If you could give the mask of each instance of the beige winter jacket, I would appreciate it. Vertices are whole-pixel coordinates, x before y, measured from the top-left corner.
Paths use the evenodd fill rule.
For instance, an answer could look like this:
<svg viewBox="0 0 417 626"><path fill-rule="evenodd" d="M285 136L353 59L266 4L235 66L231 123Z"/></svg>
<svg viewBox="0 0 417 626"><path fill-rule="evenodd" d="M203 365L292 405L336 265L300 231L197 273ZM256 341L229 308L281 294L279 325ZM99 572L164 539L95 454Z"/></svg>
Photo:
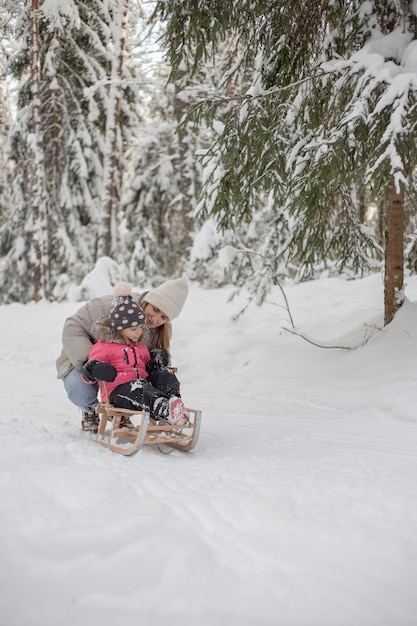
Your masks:
<svg viewBox="0 0 417 626"><path fill-rule="evenodd" d="M94 299L85 304L73 315L68 318L64 324L62 336L62 342L63 346L61 354L56 362L57 372L57 378L62 379L74 368L81 370L83 365L87 360L92 346L95 342L91 332L93 324L102 317L109 316L113 296L109 295ZM149 338L146 342L149 348L155 347L154 342L156 333L154 329L149 329ZM142 302L147 292L141 294L131 293L139 305ZM168 323L170 337L172 333L171 323Z"/></svg>

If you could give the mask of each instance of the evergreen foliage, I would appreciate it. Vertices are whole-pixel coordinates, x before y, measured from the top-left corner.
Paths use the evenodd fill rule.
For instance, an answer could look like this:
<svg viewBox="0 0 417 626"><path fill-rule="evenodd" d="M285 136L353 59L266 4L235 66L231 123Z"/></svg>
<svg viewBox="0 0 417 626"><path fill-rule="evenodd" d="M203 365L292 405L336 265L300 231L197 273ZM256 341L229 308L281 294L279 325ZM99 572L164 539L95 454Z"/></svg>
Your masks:
<svg viewBox="0 0 417 626"><path fill-rule="evenodd" d="M41 116L47 201L49 246L48 251L52 286L62 273L82 274L86 263L91 263L94 256L95 242L90 229L97 207L94 203L99 196L101 165L100 129L105 121L105 94L106 62L103 15L99 2L89 0L79 6L80 12L56 15L53 21L41 14L40 27L41 57ZM28 182L31 163L29 158L27 137L33 131L32 122L29 66L30 62L30 14L28 10L20 14L20 29L17 33L22 43L21 47L9 60L8 68L16 80L20 80L16 120L10 139L10 155L14 162L14 194L15 218L8 223L7 229L25 241L20 250L15 244L11 247L3 269L5 291L9 294L5 299L26 301L34 297L29 279L32 260L25 255L33 235L30 224L32 200ZM94 100L88 97L87 88L103 83L94 95ZM21 287L26 295L18 291Z"/></svg>
<svg viewBox="0 0 417 626"><path fill-rule="evenodd" d="M7 140L11 122L11 117L9 105L9 98L5 81L1 81L0 84L0 230L10 217L12 208L11 203L11 170L7 155ZM4 76L4 69L0 56L0 74ZM4 254L0 247L0 257ZM9 244L5 242L4 247L7 247ZM0 20L0 28L3 26Z"/></svg>
<svg viewBox="0 0 417 626"><path fill-rule="evenodd" d="M201 190L202 168L196 156L208 143L203 123L200 127L185 121L190 101L194 101L204 89L205 94L209 86L201 79L190 81L187 76L179 74L175 82L167 85L169 67L162 63L152 70L152 83L148 89L149 103L146 114L138 129L138 142L131 156L131 169L126 173L130 180L130 188L127 192L124 205L125 225L125 260L133 276L161 278L175 276L187 263L198 223L193 214Z"/></svg>
<svg viewBox="0 0 417 626"><path fill-rule="evenodd" d="M277 0L156 0L154 18L164 30L169 62L144 61L144 12L141 0L57 0L40 4L41 82L40 110L42 147L44 155L49 278L51 290L58 298L69 284L80 281L102 256L110 256L126 270L125 280L156 282L184 271L207 286L223 284L225 278L217 254L225 244L239 251L232 259L229 273L236 285L248 287L251 297L262 303L271 287L285 277L305 280L324 270L356 274L382 266L384 221L367 222L364 197L383 213L389 188L404 189L409 240L406 252L409 269L417 267L415 201L416 142L417 9L414 3L393 0L369 1ZM2 302L32 300L34 200L31 179L33 132L33 93L30 87L31 48L30 33L30 3L5 0L0 16L4 25L5 74L17 87L16 108L7 143L9 157L0 180L0 200L4 205L0 225ZM12 198L9 191L8 166L12 165Z"/></svg>
<svg viewBox="0 0 417 626"><path fill-rule="evenodd" d="M298 277L312 277L319 268L332 267L357 273L373 267L382 257L382 251L372 230L361 222L357 201L358 187L367 185L370 200L381 206L393 178L397 186L404 184L409 200L414 192L413 178L417 157L415 141L416 109L415 49L417 10L415 3L401 3L391 0L365 2L337 0L330 3L319 0L273 1L232 0L221 2L182 0L159 0L155 14L167 23L166 42L172 67L186 66L189 72L197 72L209 57L215 63L215 52L226 42L233 42L224 79L230 84L244 76L251 79L246 91L229 98L222 131L206 154L207 177L201 209L204 214L214 216L222 230L249 224L267 198L279 221L282 234L267 252L266 261L270 266L282 266L279 260L298 266ZM209 121L215 120L225 103L222 97L208 97L191 112L195 118L205 115Z"/></svg>
<svg viewBox="0 0 417 626"><path fill-rule="evenodd" d="M59 10L40 14L41 70L41 127L44 155L48 221L48 251L51 288L66 281L81 279L96 261L98 228L102 219L103 167L106 152L105 131L111 94L109 89L111 65L113 61L111 31L112 7L99 0L73 1L58 6ZM7 60L7 72L19 83L16 120L11 130L9 142L11 158L13 162L13 197L14 213L2 229L0 236L2 253L7 255L2 268L3 301L17 300L27 301L33 298L33 289L30 283L32 259L27 253L33 234L31 224L31 189L28 184L31 162L28 150L28 137L33 130L31 109L32 105L30 87L30 8L21 6L15 18L13 34L20 43L20 47ZM130 138L128 129L137 125L135 78L128 63L124 71L123 100L119 116L120 132L117 150L121 156ZM122 155L115 163L120 173L124 165ZM116 201L120 201L121 189L118 185Z"/></svg>
<svg viewBox="0 0 417 626"><path fill-rule="evenodd" d="M201 168L194 155L201 146L198 129L187 124L177 129L188 107L187 77L178 78L174 87L166 87L166 74L160 77L155 70L160 54L151 59L146 57L155 40L148 37L145 12L141 0L55 0L40 5L41 80L40 109L42 148L46 151L44 157L47 217L48 265L51 291L46 297L65 297L71 284L80 282L101 257L111 255L125 273L123 279L138 283L178 275L183 270L192 242L195 221L193 213L201 187ZM34 202L30 183L31 157L27 141L33 131L33 104L30 86L31 49L30 30L30 4L7 1L5 9L11 46L7 49L5 73L17 87L16 111L9 138L9 159L13 173L13 213L3 213L0 233L2 302L31 300L35 294L32 283L34 258L32 254Z"/></svg>

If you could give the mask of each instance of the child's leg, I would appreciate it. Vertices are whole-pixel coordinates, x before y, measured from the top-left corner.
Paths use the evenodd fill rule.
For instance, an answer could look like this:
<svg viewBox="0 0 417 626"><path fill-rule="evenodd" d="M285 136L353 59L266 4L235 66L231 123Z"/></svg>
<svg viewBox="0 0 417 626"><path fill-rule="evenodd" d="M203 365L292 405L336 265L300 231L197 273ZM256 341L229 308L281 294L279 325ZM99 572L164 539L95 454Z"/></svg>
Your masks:
<svg viewBox="0 0 417 626"><path fill-rule="evenodd" d="M185 412L184 404L180 398L173 396L169 398L157 389L155 389L149 381L144 379L139 379L129 383L125 383L114 389L110 396L110 400L113 405L120 408L124 408L132 410L144 410L148 412L152 418L158 421L164 419L172 423L179 424L183 424L188 421L188 417Z"/></svg>
<svg viewBox="0 0 417 626"><path fill-rule="evenodd" d="M120 408L125 408L131 410L146 410L154 419L160 419L168 415L169 411L168 397L160 391L152 386L152 385L147 379L139 379L134 381L120 385L114 389L110 396L110 400L113 405Z"/></svg>
<svg viewBox="0 0 417 626"><path fill-rule="evenodd" d="M165 368L160 368L150 373L147 379L153 386L155 388L162 392L162 393L168 397L174 396L181 397L180 392L180 384L174 372L164 367Z"/></svg>

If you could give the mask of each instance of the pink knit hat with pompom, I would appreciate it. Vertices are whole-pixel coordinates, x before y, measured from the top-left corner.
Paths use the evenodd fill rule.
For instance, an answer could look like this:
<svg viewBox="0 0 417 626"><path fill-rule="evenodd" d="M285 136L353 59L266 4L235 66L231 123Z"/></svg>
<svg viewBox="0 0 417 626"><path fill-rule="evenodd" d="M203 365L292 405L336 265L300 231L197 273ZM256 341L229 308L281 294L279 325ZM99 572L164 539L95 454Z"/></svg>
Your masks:
<svg viewBox="0 0 417 626"><path fill-rule="evenodd" d="M115 298L112 303L110 313L111 326L117 331L145 324L146 318L145 314L143 311L137 304L131 295L131 287L128 283L122 282L115 285L113 292Z"/></svg>

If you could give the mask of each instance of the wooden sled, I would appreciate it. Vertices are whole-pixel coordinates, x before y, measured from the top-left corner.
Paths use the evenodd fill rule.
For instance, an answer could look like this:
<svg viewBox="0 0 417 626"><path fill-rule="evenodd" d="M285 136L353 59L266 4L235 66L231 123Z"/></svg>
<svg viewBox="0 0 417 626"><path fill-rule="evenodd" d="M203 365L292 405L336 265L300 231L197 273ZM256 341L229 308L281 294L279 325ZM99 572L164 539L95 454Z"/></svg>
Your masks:
<svg viewBox="0 0 417 626"><path fill-rule="evenodd" d="M141 410L136 411L118 408L108 403L100 402L96 408L96 412L100 419L99 427L96 438L96 442L114 452L124 455L130 455L139 450L142 445L156 445L161 452L165 450L169 452L175 449L183 451L190 451L196 446L199 435L201 420L201 411L189 408L185 409L189 416L189 422L181 426L173 425L165 423L161 425L150 417L145 411ZM120 424L122 417L127 417L134 423L134 428L121 428ZM100 380L100 392L102 398L107 397L105 383Z"/></svg>

